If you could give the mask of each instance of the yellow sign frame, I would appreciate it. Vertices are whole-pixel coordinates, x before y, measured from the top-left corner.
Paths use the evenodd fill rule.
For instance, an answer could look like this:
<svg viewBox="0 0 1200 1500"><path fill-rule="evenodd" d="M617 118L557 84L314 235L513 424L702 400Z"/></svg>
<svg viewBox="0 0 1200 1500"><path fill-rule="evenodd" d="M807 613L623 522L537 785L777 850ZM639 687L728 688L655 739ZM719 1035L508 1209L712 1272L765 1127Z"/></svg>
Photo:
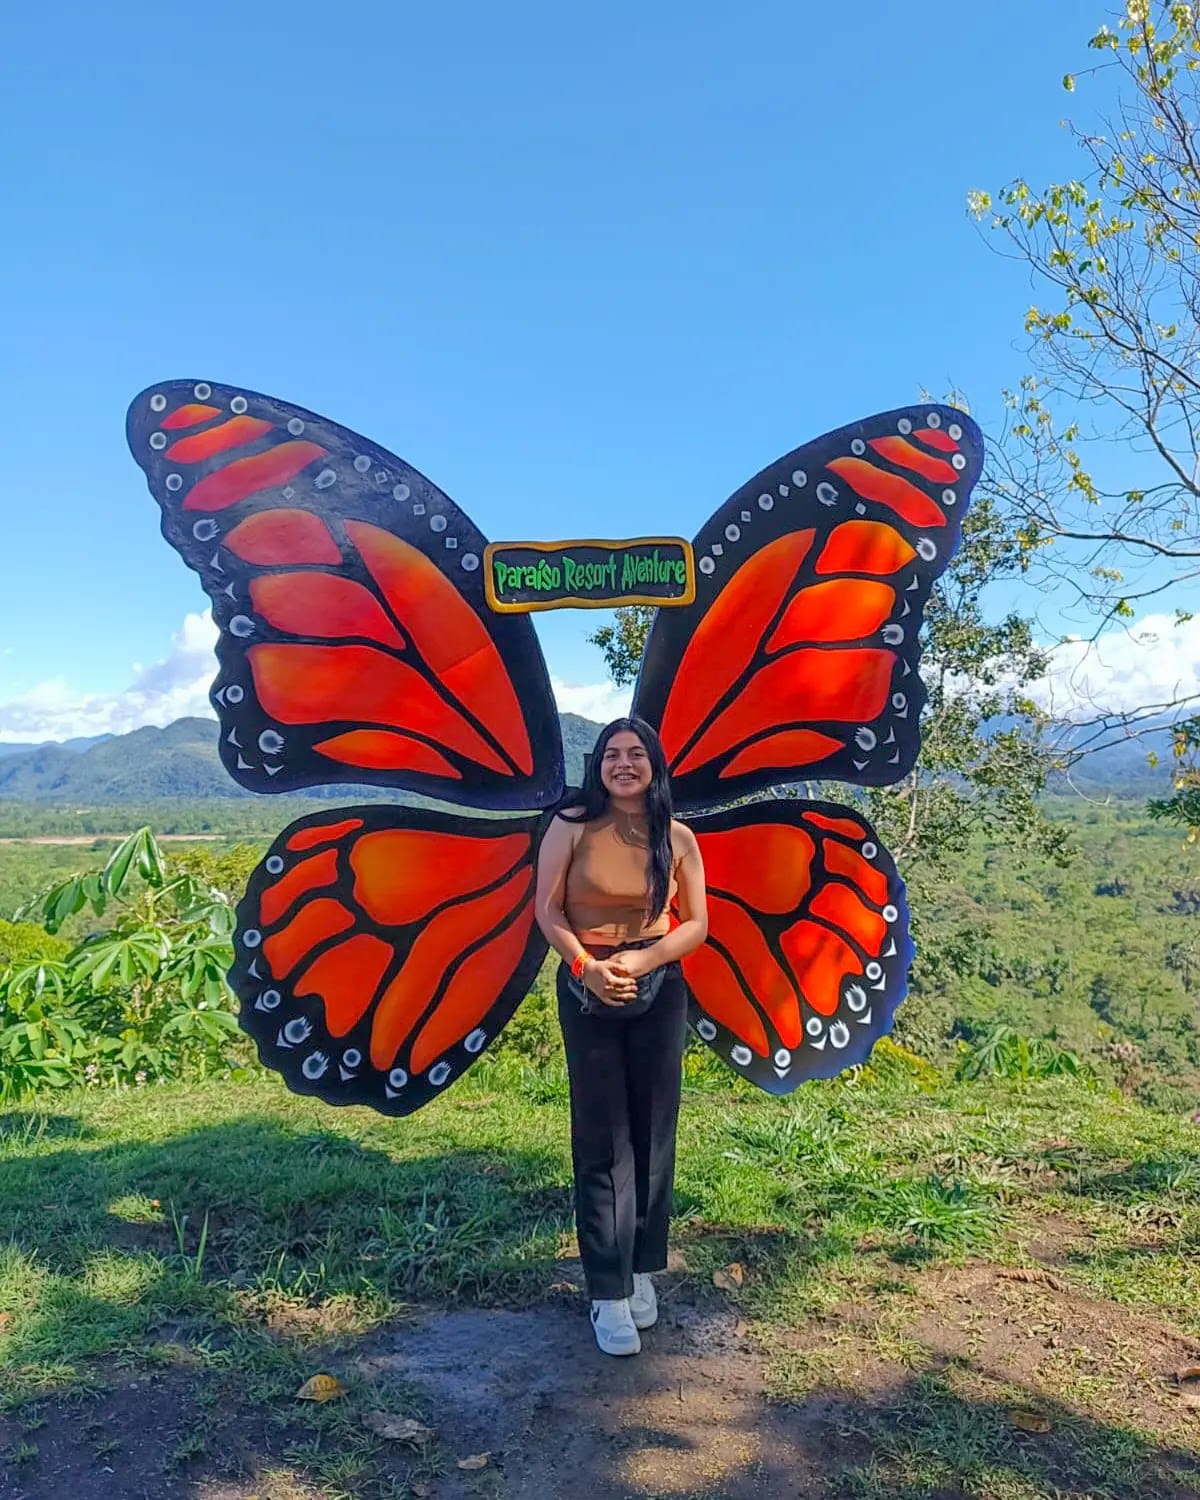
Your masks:
<svg viewBox="0 0 1200 1500"><path fill-rule="evenodd" d="M500 614L532 613L564 608L609 609L633 605L645 605L663 608L687 607L695 601L697 584L694 550L691 542L679 537L638 537L624 540L601 539L580 539L551 542L529 541L490 542L484 549L484 590L489 609ZM514 602L501 600L495 592L493 558L497 552L520 548L542 555L559 553L572 548L594 548L614 553L653 546L679 547L686 571L683 595L669 598L653 595L620 593L598 598L585 598L575 595L544 601L533 600Z"/></svg>

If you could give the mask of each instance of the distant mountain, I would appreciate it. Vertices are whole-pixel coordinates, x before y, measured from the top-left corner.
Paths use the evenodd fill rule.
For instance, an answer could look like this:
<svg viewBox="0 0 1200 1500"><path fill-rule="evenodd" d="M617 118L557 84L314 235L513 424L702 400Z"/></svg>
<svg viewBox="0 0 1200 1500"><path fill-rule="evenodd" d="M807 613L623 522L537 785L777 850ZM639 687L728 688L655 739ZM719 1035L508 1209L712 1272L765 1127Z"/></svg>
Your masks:
<svg viewBox="0 0 1200 1500"><path fill-rule="evenodd" d="M1140 798L1165 795L1169 791L1172 756L1171 720L1164 718L1141 725L1136 736L1123 737L1118 726L1100 736L1092 726L1062 731L1056 736L1057 745L1068 751L1075 750L1079 755L1067 773L1052 774L1048 790L1065 791L1073 788L1090 795ZM1112 741L1103 748L1093 750L1088 747L1106 740ZM1156 764L1151 765L1151 756L1156 757Z"/></svg>
<svg viewBox="0 0 1200 1500"><path fill-rule="evenodd" d="M164 728L145 727L124 735L32 747L0 747L0 799L88 807L166 800L250 798L229 778L217 756L217 722L203 718L183 718ZM1143 797L1164 794L1169 786L1170 732L1164 724L1141 738L1118 741L1104 750L1084 756L1067 776L1054 775L1049 790L1068 792L1072 787L1091 796ZM560 715L568 785L581 785L585 755L591 751L601 726L575 714ZM347 787L325 786L290 795L333 801L349 795ZM394 800L396 794L376 788L353 788L353 799L367 801ZM1146 757L1152 750L1159 756L1158 768L1151 768ZM998 720L995 729L1008 727Z"/></svg>
<svg viewBox="0 0 1200 1500"><path fill-rule="evenodd" d="M577 715L568 713L560 715L567 783L573 787L581 787L584 771L585 756L591 753L600 730L602 726Z"/></svg>
<svg viewBox="0 0 1200 1500"><path fill-rule="evenodd" d="M53 741L33 742L0 742L0 759L26 754L32 751L51 748L57 748L81 753L113 737L109 733L98 736L78 737L60 742Z"/></svg>
<svg viewBox="0 0 1200 1500"><path fill-rule="evenodd" d="M222 766L217 752L217 725L215 720L192 717L181 719L164 728L145 727L121 736L108 736L77 749L55 743L23 749L0 758L0 799L87 806L168 799L245 798L253 795L236 786ZM580 785L585 753L590 751L601 726L569 713L561 718L568 783ZM345 787L322 787L290 795L327 799L345 795ZM376 789L354 789L357 800L389 800L395 795Z"/></svg>

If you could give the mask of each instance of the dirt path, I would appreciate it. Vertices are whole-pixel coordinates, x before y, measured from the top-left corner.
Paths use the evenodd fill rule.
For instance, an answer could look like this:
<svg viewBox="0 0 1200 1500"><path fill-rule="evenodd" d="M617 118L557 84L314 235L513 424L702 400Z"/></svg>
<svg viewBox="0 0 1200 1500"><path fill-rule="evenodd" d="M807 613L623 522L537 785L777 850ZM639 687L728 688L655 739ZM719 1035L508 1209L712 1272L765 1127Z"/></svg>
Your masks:
<svg viewBox="0 0 1200 1500"><path fill-rule="evenodd" d="M584 1492L594 1497L661 1496L783 1497L810 1493L808 1465L800 1460L814 1415L797 1408L770 1408L765 1400L762 1363L738 1333L734 1316L685 1306L665 1309L659 1326L645 1335L642 1355L616 1361L597 1352L580 1308L544 1308L528 1311L466 1311L432 1314L385 1340L379 1353L365 1356L365 1371L395 1374L428 1392L458 1453L489 1452L496 1456L496 1494L538 1500ZM476 1477L453 1469L435 1488L439 1500L458 1500L481 1493Z"/></svg>
<svg viewBox="0 0 1200 1500"><path fill-rule="evenodd" d="M579 1493L602 1500L633 1496L717 1496L745 1500L810 1494L813 1411L767 1406L761 1360L748 1346L732 1311L666 1302L658 1327L646 1334L642 1356L614 1361L596 1350L581 1303L560 1301L523 1310L483 1309L430 1311L364 1340L353 1354L326 1362L356 1391L356 1404L408 1416L415 1390L449 1462L424 1492L441 1500L479 1500L480 1496L548 1500ZM99 1398L72 1400L40 1413L47 1420L29 1436L38 1458L0 1476L0 1500L144 1500L191 1496L199 1500L295 1500L327 1492L304 1483L251 1412L221 1429L219 1447L198 1462L177 1464L181 1436L196 1394L179 1369L121 1377ZM414 1450L396 1444L394 1473L413 1481ZM18 1440L15 1424L0 1417L0 1451ZM458 1458L488 1453L484 1470L458 1470Z"/></svg>
<svg viewBox="0 0 1200 1500"><path fill-rule="evenodd" d="M911 1302L847 1305L772 1336L795 1369L808 1363L815 1377L785 1403L769 1399L766 1361L727 1300L685 1278L666 1277L661 1317L639 1357L614 1361L595 1350L580 1297L559 1282L531 1307L426 1310L336 1348L312 1350L311 1369L331 1371L349 1388L335 1412L341 1427L320 1432L320 1415L296 1402L265 1402L242 1382L214 1387L203 1354L168 1335L150 1372L108 1367L99 1389L0 1420L0 1455L18 1459L0 1470L0 1500L315 1500L319 1497L429 1497L434 1500L773 1500L777 1497L836 1500L847 1494L949 1500L1005 1495L1138 1496L1138 1500L1194 1500L1200 1492L1200 1414L1181 1404L1172 1372L1200 1360L1200 1341L1157 1319L1074 1292L1053 1275L1029 1283L1002 1266L979 1262L918 1273ZM436 1433L436 1461L397 1441L355 1470L355 1449L371 1443L370 1416L421 1417ZM1030 1408L1045 1426L1014 1423L1013 1408ZM460 1459L481 1455L485 1463L461 1470Z"/></svg>

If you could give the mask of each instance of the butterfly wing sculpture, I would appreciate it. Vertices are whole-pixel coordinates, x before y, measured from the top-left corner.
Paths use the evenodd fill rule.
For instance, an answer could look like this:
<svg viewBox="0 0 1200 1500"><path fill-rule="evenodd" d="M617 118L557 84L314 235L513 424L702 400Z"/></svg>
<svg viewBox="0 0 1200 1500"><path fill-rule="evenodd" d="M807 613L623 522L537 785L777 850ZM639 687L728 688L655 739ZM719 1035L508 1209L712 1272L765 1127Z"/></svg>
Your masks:
<svg viewBox="0 0 1200 1500"><path fill-rule="evenodd" d="M523 616L495 616L486 607L482 577L484 538L454 502L402 460L348 430L298 407L224 386L177 381L143 392L130 407L128 441L161 508L163 535L202 580L219 630L219 671L210 696L221 723L221 754L231 777L249 791L272 792L347 781L410 791L479 809L529 809L551 805L563 791L561 740L546 671L532 626Z"/></svg>
<svg viewBox="0 0 1200 1500"><path fill-rule="evenodd" d="M330 785L384 786L464 809L366 804L300 818L277 837L239 904L232 983L261 1058L299 1092L405 1115L445 1088L492 1042L528 990L547 950L532 917L536 852L547 813L564 791L561 733L544 663L528 617L490 612L483 591L484 537L449 498L397 456L312 412L235 387L178 380L149 388L130 406L128 441L162 510L163 535L202 579L220 632L213 690L225 766L240 785L261 793ZM912 952L903 889L892 860L857 810L775 793L802 780L884 785L910 772L919 748L918 634L927 594L952 555L983 451L975 424L951 407L922 406L873 417L795 450L730 498L699 531L696 603L656 615L633 706L662 733L678 810L698 834L709 888L710 940L684 963L696 1031L737 1071L775 1094L864 1060L901 1000Z"/></svg>
<svg viewBox="0 0 1200 1500"><path fill-rule="evenodd" d="M636 692L633 710L659 728L676 796L700 842L709 892L710 940L684 962L695 1030L738 1071L771 1092L786 1092L806 1078L828 1076L864 1060L903 997L912 951L903 887L892 859L859 811L795 798L745 801L801 780L883 785L909 774L920 748L919 627L930 590L958 546L962 516L982 462L982 442L971 419L949 407L927 406L887 413L841 429L792 452L751 480L710 518L696 538L698 591L692 607L656 614ZM702 811L713 803L736 803L717 812Z"/></svg>

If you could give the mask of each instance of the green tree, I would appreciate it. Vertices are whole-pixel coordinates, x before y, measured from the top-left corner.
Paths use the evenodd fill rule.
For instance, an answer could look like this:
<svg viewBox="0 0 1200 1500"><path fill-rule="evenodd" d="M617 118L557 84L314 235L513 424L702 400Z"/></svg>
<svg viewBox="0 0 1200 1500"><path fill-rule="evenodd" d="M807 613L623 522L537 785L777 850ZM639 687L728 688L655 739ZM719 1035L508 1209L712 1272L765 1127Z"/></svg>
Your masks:
<svg viewBox="0 0 1200 1500"><path fill-rule="evenodd" d="M1097 629L1135 616L1138 604L1164 610L1200 573L1200 253L1200 26L1194 6L1173 0L1127 0L1114 29L1104 24L1089 41L1098 62L1078 78L1108 92L1115 103L1087 125L1067 122L1082 155L1080 176L1039 189L1019 177L996 195L974 191L969 207L1031 273L1039 295L1025 317L1031 371L1007 398L1011 419L994 455L997 486L1016 508L1027 544L1051 573L1060 598L1072 595L1090 614ZM1179 744L1176 796L1156 804L1156 813L1197 825L1194 776L1200 721ZM1184 710L1187 698L1120 716L1119 731L1166 709ZM1077 76L1068 73L1063 86L1074 94ZM1176 608L1177 623L1191 618Z"/></svg>
<svg viewBox="0 0 1200 1500"><path fill-rule="evenodd" d="M637 678L647 637L656 611L650 606L629 606L615 610L615 623L602 625L588 640L600 648L610 675L617 686L632 684Z"/></svg>

